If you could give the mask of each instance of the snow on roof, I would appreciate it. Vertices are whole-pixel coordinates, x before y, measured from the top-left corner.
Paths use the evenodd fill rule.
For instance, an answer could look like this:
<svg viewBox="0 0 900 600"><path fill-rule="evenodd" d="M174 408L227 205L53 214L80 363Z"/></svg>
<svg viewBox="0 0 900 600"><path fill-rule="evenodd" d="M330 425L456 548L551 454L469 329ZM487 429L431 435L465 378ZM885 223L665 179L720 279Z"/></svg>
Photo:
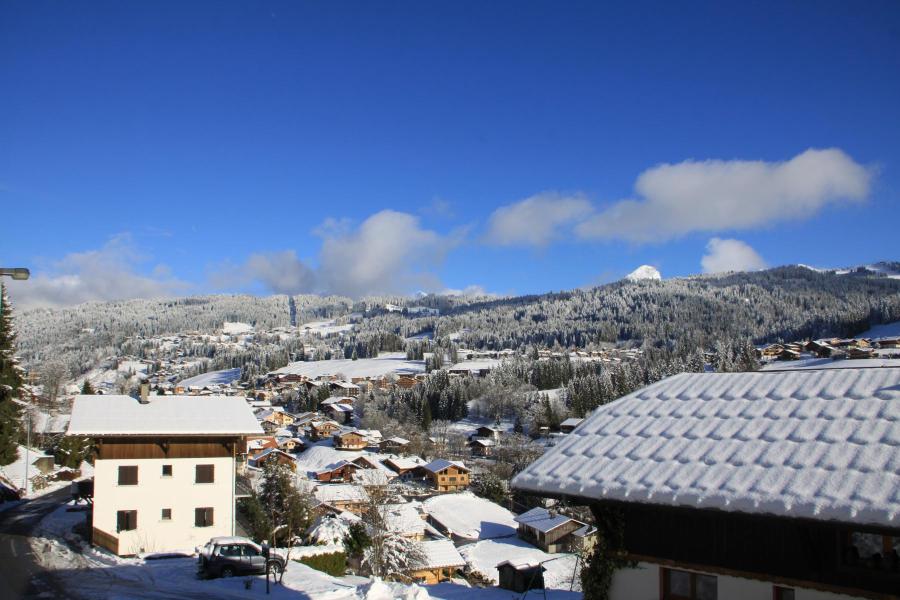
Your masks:
<svg viewBox="0 0 900 600"><path fill-rule="evenodd" d="M470 470L460 461L452 461L445 459L436 459L423 466L428 471L434 473L438 473L450 467L455 466L466 471Z"/></svg>
<svg viewBox="0 0 900 600"><path fill-rule="evenodd" d="M426 523L422 518L417 507L421 504L408 502L407 503L387 504L379 509L388 531L394 532L406 536L416 536L424 534Z"/></svg>
<svg viewBox="0 0 900 600"><path fill-rule="evenodd" d="M515 516L508 510L488 500L476 496L471 491L430 497L423 502L423 508L435 521L455 535L471 539L486 539L514 535L517 527Z"/></svg>
<svg viewBox="0 0 900 600"><path fill-rule="evenodd" d="M546 509L542 507L536 507L516 517L515 521L535 530L546 533L574 519L562 514L552 514Z"/></svg>
<svg viewBox="0 0 900 600"><path fill-rule="evenodd" d="M345 413L353 412L354 408L351 406L344 404L337 403L327 406L328 410Z"/></svg>
<svg viewBox="0 0 900 600"><path fill-rule="evenodd" d="M560 423L560 426L576 427L583 422L584 419L578 418L568 418Z"/></svg>
<svg viewBox="0 0 900 600"><path fill-rule="evenodd" d="M895 368L900 367L900 360L887 358L840 359L824 358L802 358L798 360L770 362L761 367L760 371L792 371L818 369L849 369L872 368Z"/></svg>
<svg viewBox="0 0 900 600"><path fill-rule="evenodd" d="M400 445L405 445L411 443L407 439L400 437L391 437L383 440L383 442L389 442L394 443Z"/></svg>
<svg viewBox="0 0 900 600"><path fill-rule="evenodd" d="M410 470L419 467L424 467L426 463L421 459L417 457L397 457L393 456L384 460L389 463L402 470Z"/></svg>
<svg viewBox="0 0 900 600"><path fill-rule="evenodd" d="M339 404L347 402L349 400L351 404L355 400L353 397L345 396L332 396L325 399L320 404L324 406L335 404Z"/></svg>
<svg viewBox="0 0 900 600"><path fill-rule="evenodd" d="M514 478L513 487L535 493L733 511L896 527L900 521L900 368L738 373L687 373L673 376L597 409L584 424Z"/></svg>
<svg viewBox="0 0 900 600"><path fill-rule="evenodd" d="M291 374L313 378L321 376L332 376L340 374L347 378L364 377L379 377L393 373L425 373L424 361L407 360L405 352L383 353L376 358L371 358L354 360L350 359L338 359L315 361L300 361L291 363L284 367L275 371L274 374L279 375Z"/></svg>
<svg viewBox="0 0 900 600"><path fill-rule="evenodd" d="M435 540L429 541L419 542L425 556L426 565L421 568L431 569L451 567L461 567L465 565L465 561L451 541L447 540Z"/></svg>
<svg viewBox="0 0 900 600"><path fill-rule="evenodd" d="M263 434L262 429L253 414L251 408L243 398L226 396L150 396L149 402L144 404L131 397L122 395L80 395L75 397L68 431L69 435L101 436L106 435L231 435Z"/></svg>
<svg viewBox="0 0 900 600"><path fill-rule="evenodd" d="M333 502L364 502L368 500L368 495L365 489L360 486L348 484L331 484L318 486L314 493L317 500L324 503L329 504Z"/></svg>
<svg viewBox="0 0 900 600"><path fill-rule="evenodd" d="M360 469L355 472L353 476L353 481L358 484L365 486L385 486L389 484L390 480L389 471L385 469L373 468L375 469L368 468L370 469Z"/></svg>

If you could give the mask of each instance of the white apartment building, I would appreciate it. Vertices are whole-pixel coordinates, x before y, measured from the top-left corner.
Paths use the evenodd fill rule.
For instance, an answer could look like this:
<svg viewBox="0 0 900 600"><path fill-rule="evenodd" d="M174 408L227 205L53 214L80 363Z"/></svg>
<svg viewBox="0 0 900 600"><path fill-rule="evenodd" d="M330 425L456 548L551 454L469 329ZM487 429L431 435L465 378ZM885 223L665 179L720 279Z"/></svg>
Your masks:
<svg viewBox="0 0 900 600"><path fill-rule="evenodd" d="M68 434L91 437L96 441L92 542L119 555L194 549L215 536L234 534L236 460L246 449L246 436L262 434L262 430L244 398L219 396L145 396L142 400L120 395L92 395L75 397Z"/></svg>

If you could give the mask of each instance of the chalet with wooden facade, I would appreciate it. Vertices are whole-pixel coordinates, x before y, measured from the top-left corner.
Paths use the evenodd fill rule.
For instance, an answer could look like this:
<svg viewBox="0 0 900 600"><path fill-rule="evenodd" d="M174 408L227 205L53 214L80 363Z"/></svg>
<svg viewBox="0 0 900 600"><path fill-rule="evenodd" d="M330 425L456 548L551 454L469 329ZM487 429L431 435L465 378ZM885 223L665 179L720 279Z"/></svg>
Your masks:
<svg viewBox="0 0 900 600"><path fill-rule="evenodd" d="M446 539L420 542L425 558L425 564L409 572L408 576L415 581L426 584L434 584L450 580L456 576L457 571L463 568L466 563L452 542Z"/></svg>
<svg viewBox="0 0 900 600"><path fill-rule="evenodd" d="M341 432L333 434L333 445L335 449L342 450L360 450L365 449L368 444L368 440L363 434L357 431L350 431L346 432Z"/></svg>
<svg viewBox="0 0 900 600"><path fill-rule="evenodd" d="M416 457L392 457L384 460L382 464L395 473L400 479L405 481L413 479L424 478L426 473L424 468L426 463Z"/></svg>
<svg viewBox="0 0 900 600"><path fill-rule="evenodd" d="M316 480L327 483L344 482L348 482L352 481L353 473L360 468L356 464L342 460L319 471L314 474Z"/></svg>
<svg viewBox="0 0 900 600"><path fill-rule="evenodd" d="M423 467L428 481L437 492L460 491L465 489L469 486L470 471L462 462L443 459L436 459Z"/></svg>
<svg viewBox="0 0 900 600"><path fill-rule="evenodd" d="M576 552L583 549L586 534L592 530L590 526L566 515L540 507L536 507L516 517L518 537L540 548L549 553Z"/></svg>
<svg viewBox="0 0 900 600"><path fill-rule="evenodd" d="M483 457L487 457L491 456L496 445L495 440L488 438L474 438L467 444L473 456Z"/></svg>
<svg viewBox="0 0 900 600"><path fill-rule="evenodd" d="M584 424L514 478L512 488L528 493L567 499L571 503L589 504L601 531L607 523L623 533L611 549L635 562L636 566L615 572L610 600L772 598L835 599L897 599L900 587L900 368L884 367L732 373L687 373L670 377L595 410Z"/></svg>
<svg viewBox="0 0 900 600"><path fill-rule="evenodd" d="M140 400L120 395L79 395L74 400L68 434L93 438L96 443L91 542L119 555L191 549L208 541L211 537L234 534L236 463L246 451L247 437L262 434L261 429L248 404L241 397L193 396L145 396Z"/></svg>
<svg viewBox="0 0 900 600"><path fill-rule="evenodd" d="M382 440L378 445L379 451L385 453L401 453L405 452L410 443L410 441L404 438L396 437L393 437Z"/></svg>
<svg viewBox="0 0 900 600"><path fill-rule="evenodd" d="M342 484L319 485L314 492L314 497L321 503L340 511L347 511L359 515L363 513L369 500L369 496L363 487L346 483Z"/></svg>
<svg viewBox="0 0 900 600"><path fill-rule="evenodd" d="M324 421L314 421L309 424L309 436L311 440L316 441L330 438L340 429L340 425L333 421L328 420Z"/></svg>

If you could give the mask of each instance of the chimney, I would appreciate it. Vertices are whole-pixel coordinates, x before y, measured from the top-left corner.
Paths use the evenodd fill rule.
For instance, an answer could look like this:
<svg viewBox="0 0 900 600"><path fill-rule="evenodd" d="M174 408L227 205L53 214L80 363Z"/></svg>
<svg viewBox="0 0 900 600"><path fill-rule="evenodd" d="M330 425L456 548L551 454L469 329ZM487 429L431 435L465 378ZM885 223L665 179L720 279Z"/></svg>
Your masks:
<svg viewBox="0 0 900 600"><path fill-rule="evenodd" d="M140 385L140 400L139 400L141 404L149 404L150 401L149 396L150 388L150 384L145 382Z"/></svg>

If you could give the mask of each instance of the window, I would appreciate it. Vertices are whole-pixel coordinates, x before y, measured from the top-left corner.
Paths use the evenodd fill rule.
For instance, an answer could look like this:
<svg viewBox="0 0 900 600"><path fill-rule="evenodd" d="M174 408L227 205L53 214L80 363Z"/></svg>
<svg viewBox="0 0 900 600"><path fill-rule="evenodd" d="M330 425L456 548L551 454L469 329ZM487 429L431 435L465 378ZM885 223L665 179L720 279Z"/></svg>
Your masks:
<svg viewBox="0 0 900 600"><path fill-rule="evenodd" d="M775 586L773 589L773 600L795 600L795 594L794 589Z"/></svg>
<svg viewBox="0 0 900 600"><path fill-rule="evenodd" d="M853 531L845 533L842 554L844 564L855 568L896 571L900 566L900 537L885 536L881 534Z"/></svg>
<svg viewBox="0 0 900 600"><path fill-rule="evenodd" d="M717 577L690 572L670 569L662 569L663 587L663 600L717 600Z"/></svg>
<svg viewBox="0 0 900 600"><path fill-rule="evenodd" d="M195 483L214 483L214 465L196 465L196 472Z"/></svg>
<svg viewBox="0 0 900 600"><path fill-rule="evenodd" d="M123 510L121 511L117 511L117 525L116 532L135 530L137 527L137 510Z"/></svg>
<svg viewBox="0 0 900 600"><path fill-rule="evenodd" d="M118 485L138 485L138 466L118 466Z"/></svg>
<svg viewBox="0 0 900 600"><path fill-rule="evenodd" d="M172 509L170 508L163 508L161 511L161 520L165 520L166 521L171 520L172 516Z"/></svg>
<svg viewBox="0 0 900 600"><path fill-rule="evenodd" d="M165 477L171 477L173 474L173 469L172 465L162 465L162 476Z"/></svg>
<svg viewBox="0 0 900 600"><path fill-rule="evenodd" d="M195 508L195 527L208 527L214 525L213 516L213 508L209 507Z"/></svg>

